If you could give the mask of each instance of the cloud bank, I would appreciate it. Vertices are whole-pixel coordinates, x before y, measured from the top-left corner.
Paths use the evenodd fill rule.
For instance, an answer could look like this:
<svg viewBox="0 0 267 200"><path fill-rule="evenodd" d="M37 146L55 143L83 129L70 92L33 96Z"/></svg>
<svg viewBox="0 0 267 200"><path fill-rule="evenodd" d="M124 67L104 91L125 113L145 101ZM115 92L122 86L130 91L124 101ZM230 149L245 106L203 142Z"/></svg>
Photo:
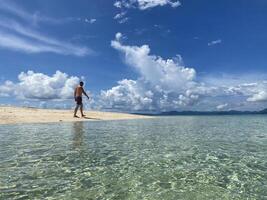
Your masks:
<svg viewBox="0 0 267 200"><path fill-rule="evenodd" d="M91 108L96 109L109 109L123 111L152 111L156 112L176 110L227 110L234 109L253 110L267 106L267 81L262 81L238 84L227 84L229 85L220 84L211 86L210 84L196 81L197 75L194 69L184 66L180 56L170 59L166 59L150 54L150 50L147 45L139 46L131 46L123 45L120 40L123 38L122 34L117 34L117 39L112 40L112 47L124 55L125 62L135 70L139 76L137 80L126 79L120 80L117 85L107 90L101 91L99 95L89 95L96 97L90 101ZM74 102L72 101L74 88L82 78L71 76L58 70L52 75L29 71L27 72L21 72L18 76L18 81L14 82L8 80L0 84L0 97L12 97L24 102L35 102L36 107L45 105L52 108L71 108ZM227 83L226 79L217 81L222 82ZM60 101L56 105L55 101Z"/></svg>
<svg viewBox="0 0 267 200"><path fill-rule="evenodd" d="M68 74L58 71L51 76L41 73L36 73L32 71L25 72L27 73L21 72L18 76L18 82L15 83L11 81L6 81L4 84L0 85L0 97L5 97L14 96L19 99L38 100L64 100L73 98L73 94L74 88L78 85L80 78L73 76L69 76Z"/></svg>
<svg viewBox="0 0 267 200"><path fill-rule="evenodd" d="M227 92L233 95L242 95L247 97L246 101L247 100L249 102L262 102L267 101L267 82L265 81L257 81L259 82L250 83L240 84L236 86L229 87L227 88Z"/></svg>
<svg viewBox="0 0 267 200"><path fill-rule="evenodd" d="M114 40L111 41L111 46L123 55L125 63L133 68L137 72L139 76L137 80L125 79L118 81L118 85L113 87L109 90L101 91L99 102L103 109L114 109L130 111L157 111L180 110L190 110L198 107L201 103L205 103L207 108L214 99L223 99L216 104L208 109L216 109L223 110L229 108L233 103L231 98L235 98L244 100L243 104L256 103L262 101L267 101L267 82L261 81L254 83L246 83L234 85L225 85L221 84L213 85L203 82L197 81L197 74L194 68L184 66L181 56L179 54L174 58L164 59L160 56L152 55L149 45L135 46L130 46L122 44L123 34L117 33ZM236 102L236 105L241 105L241 102Z"/></svg>
<svg viewBox="0 0 267 200"><path fill-rule="evenodd" d="M134 68L139 75L138 80L131 80L125 79L118 82L118 85L106 91L101 91L101 103L104 107L129 110L169 110L178 109L182 107L192 105L196 103L202 95L209 93L212 88L207 88L202 84L195 82L196 72L193 68L185 67L182 60L181 56L178 55L174 58L168 59L164 59L159 56L151 55L149 45L137 46L128 46L121 43L122 33L116 33L116 39L111 42L111 46L123 54L125 59L125 63Z"/></svg>
<svg viewBox="0 0 267 200"><path fill-rule="evenodd" d="M134 70L139 77L135 80L125 78L121 80L113 87L107 90L102 90L98 96L91 102L93 108L120 110L121 111L153 111L158 112L176 110L224 110L248 108L256 109L261 106L267 105L267 81L262 78L258 80L254 77L247 79L242 77L238 78L234 77L226 78L228 77L219 78L214 76L207 78L199 78L194 68L185 66L181 56L177 55L173 58L166 59L151 53L151 48L147 45L135 46L125 45L122 41L126 38L121 33L117 33L114 40L111 41L111 47L118 51L122 55L124 62ZM14 82L7 80L0 85L0 97L16 97L17 99L29 101L42 102L42 106L45 102L58 101L66 101L73 98L73 90L81 78L58 71L51 75L29 71L27 72L21 72L18 76L18 81ZM68 105L72 105L69 100Z"/></svg>

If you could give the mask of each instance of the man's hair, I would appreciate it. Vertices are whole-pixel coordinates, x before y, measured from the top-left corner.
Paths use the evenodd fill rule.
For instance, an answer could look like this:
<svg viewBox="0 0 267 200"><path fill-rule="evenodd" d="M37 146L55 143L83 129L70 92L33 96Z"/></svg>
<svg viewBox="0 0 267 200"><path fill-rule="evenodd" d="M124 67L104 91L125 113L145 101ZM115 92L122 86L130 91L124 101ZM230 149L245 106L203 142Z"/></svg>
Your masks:
<svg viewBox="0 0 267 200"><path fill-rule="evenodd" d="M85 85L84 84L81 80L80 85L81 86Z"/></svg>

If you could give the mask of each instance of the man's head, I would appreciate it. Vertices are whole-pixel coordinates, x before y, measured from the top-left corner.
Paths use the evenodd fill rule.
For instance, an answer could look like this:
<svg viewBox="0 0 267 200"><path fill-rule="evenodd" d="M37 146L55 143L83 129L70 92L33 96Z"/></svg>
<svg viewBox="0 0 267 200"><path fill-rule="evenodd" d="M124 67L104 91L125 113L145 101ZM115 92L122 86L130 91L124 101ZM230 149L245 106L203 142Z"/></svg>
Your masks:
<svg viewBox="0 0 267 200"><path fill-rule="evenodd" d="M81 86L85 85L84 84L81 80L80 85Z"/></svg>

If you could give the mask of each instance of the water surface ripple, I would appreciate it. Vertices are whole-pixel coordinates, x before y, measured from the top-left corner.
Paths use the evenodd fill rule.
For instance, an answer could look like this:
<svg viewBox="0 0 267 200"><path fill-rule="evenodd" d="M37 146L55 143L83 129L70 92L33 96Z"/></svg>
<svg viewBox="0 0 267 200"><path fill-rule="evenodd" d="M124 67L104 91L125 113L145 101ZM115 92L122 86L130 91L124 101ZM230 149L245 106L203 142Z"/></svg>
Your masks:
<svg viewBox="0 0 267 200"><path fill-rule="evenodd" d="M267 116L192 116L164 117L153 119L135 120L63 123L55 124L13 125L0 126L0 199L6 200L11 199L90 199L94 200L113 199L147 199L151 200L204 199L267 199Z"/></svg>

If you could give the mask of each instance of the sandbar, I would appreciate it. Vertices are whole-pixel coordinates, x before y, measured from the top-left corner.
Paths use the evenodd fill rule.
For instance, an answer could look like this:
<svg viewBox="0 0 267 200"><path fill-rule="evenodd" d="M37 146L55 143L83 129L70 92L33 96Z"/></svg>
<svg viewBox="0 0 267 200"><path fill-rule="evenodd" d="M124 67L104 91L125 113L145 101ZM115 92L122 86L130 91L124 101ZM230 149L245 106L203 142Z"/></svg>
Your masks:
<svg viewBox="0 0 267 200"><path fill-rule="evenodd" d="M151 118L150 116L146 116L142 115L132 114L113 112L93 111L85 111L86 117L82 118L73 118L73 110L68 110L46 109L42 109L26 107L8 107L2 106L4 107L0 107L0 125L8 124L12 124L35 123L43 123L62 122L66 122L87 121L110 120L117 120L136 119L140 119Z"/></svg>

